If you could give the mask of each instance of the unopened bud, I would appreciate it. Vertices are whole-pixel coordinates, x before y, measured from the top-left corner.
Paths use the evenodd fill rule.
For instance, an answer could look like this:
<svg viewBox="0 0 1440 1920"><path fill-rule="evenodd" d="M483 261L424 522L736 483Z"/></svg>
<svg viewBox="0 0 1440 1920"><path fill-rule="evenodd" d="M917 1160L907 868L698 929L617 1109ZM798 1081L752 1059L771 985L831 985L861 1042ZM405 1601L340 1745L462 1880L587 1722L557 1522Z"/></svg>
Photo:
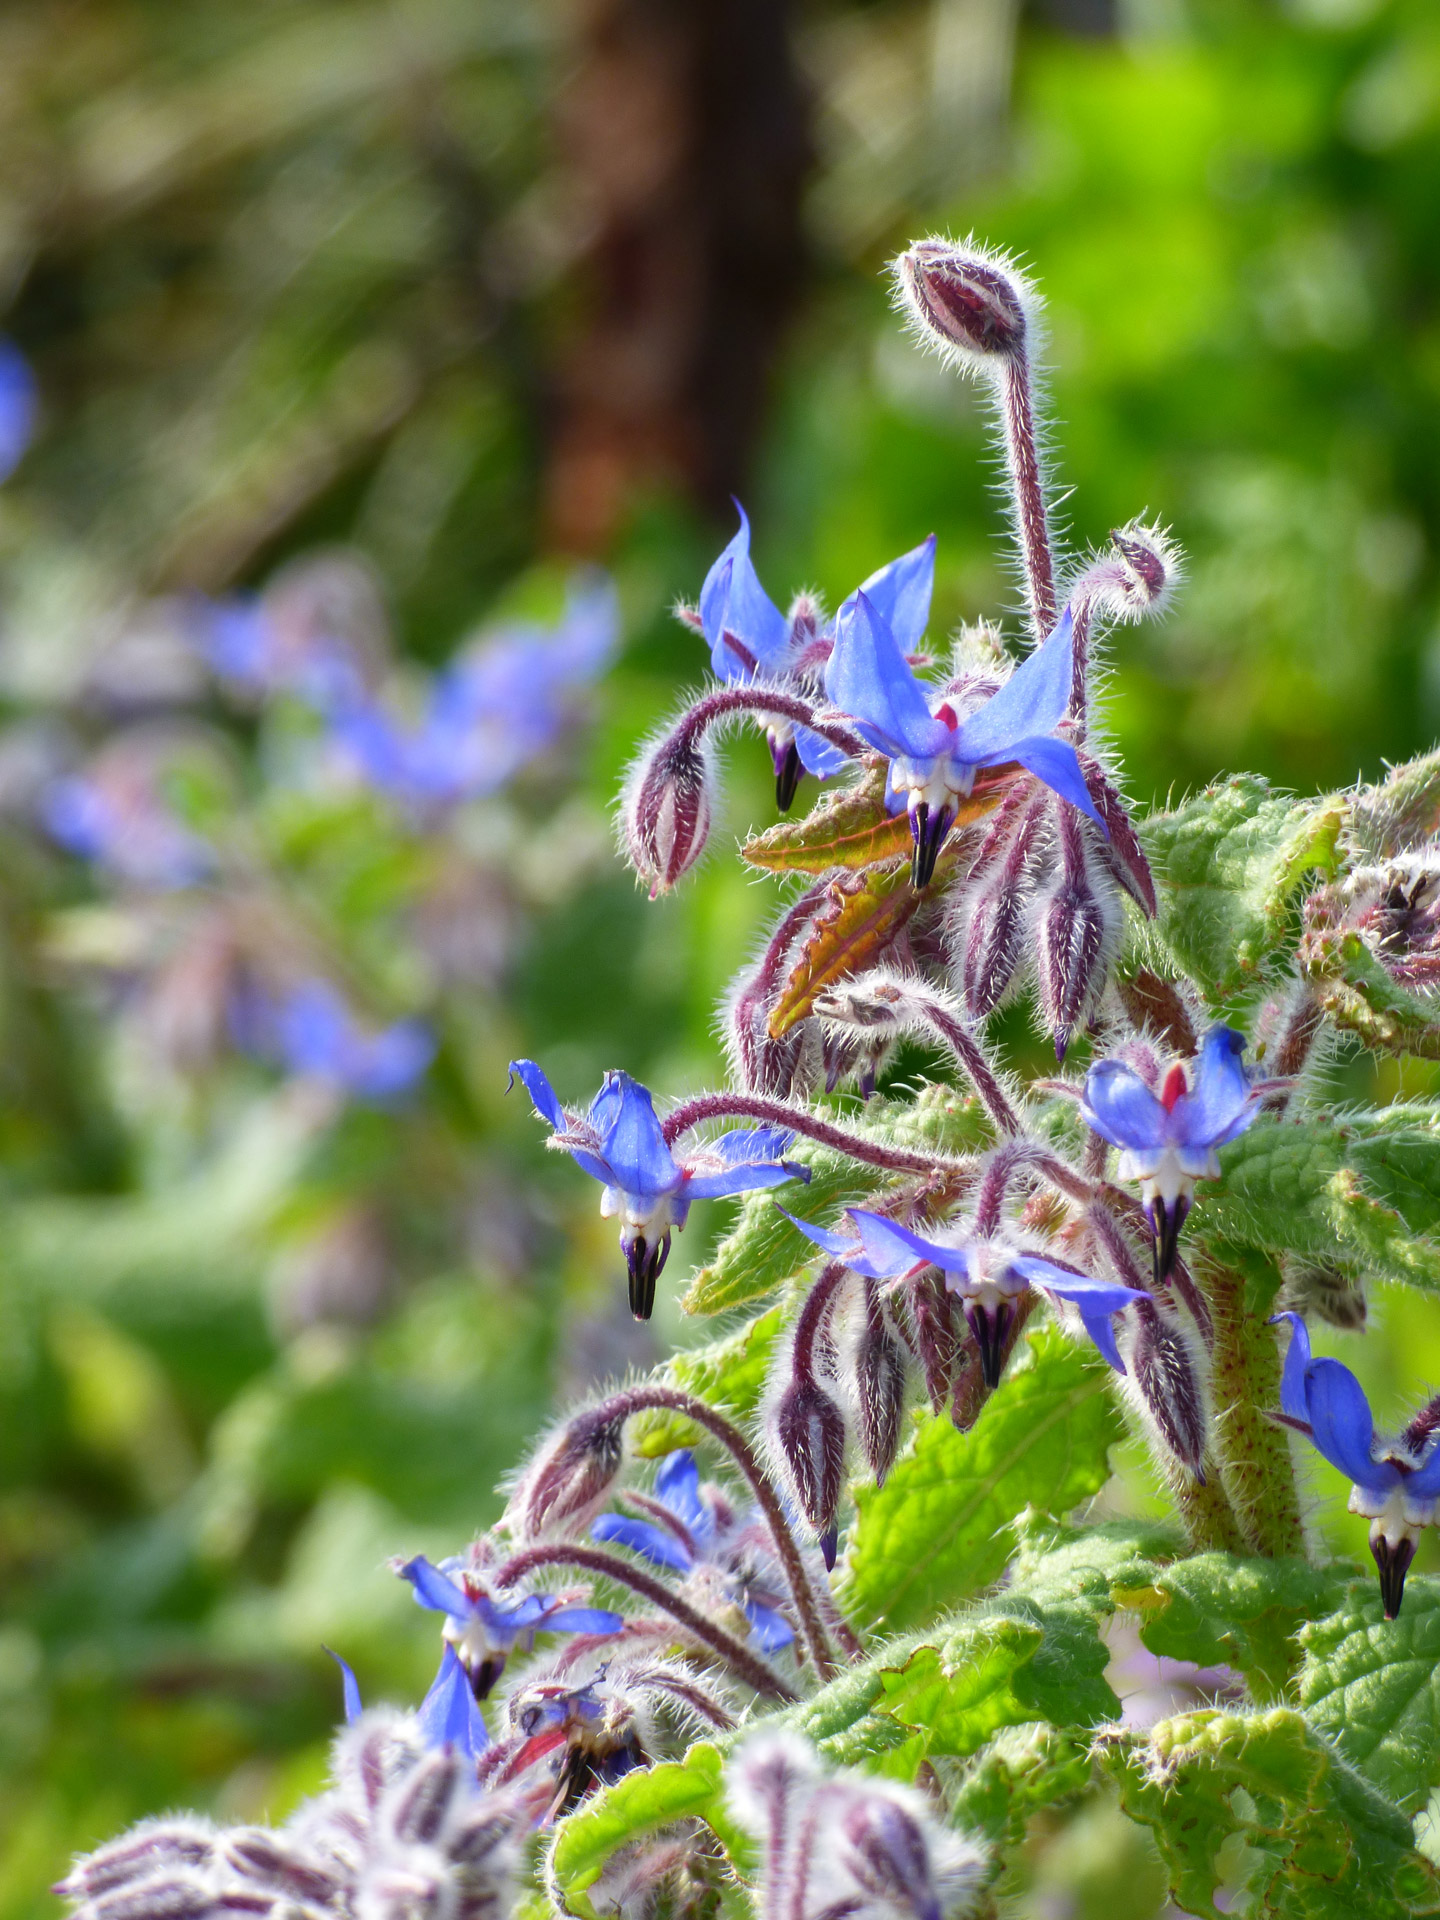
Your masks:
<svg viewBox="0 0 1440 1920"><path fill-rule="evenodd" d="M1117 883L1127 891L1149 918L1154 918L1158 910L1154 881L1144 850L1124 802L1099 765L1089 754L1082 752L1079 756L1088 791L1104 825L1106 836L1097 846L1098 856Z"/></svg>
<svg viewBox="0 0 1440 1920"><path fill-rule="evenodd" d="M1287 1256L1280 1261L1283 1285L1276 1304L1283 1310L1295 1311L1306 1317L1312 1314L1343 1330L1357 1332L1365 1331L1368 1311L1365 1292L1360 1279L1327 1262Z"/></svg>
<svg viewBox="0 0 1440 1920"><path fill-rule="evenodd" d="M955 1380L960 1344L954 1318L954 1298L936 1269L928 1267L908 1288L908 1302L913 1342L924 1376L926 1393L937 1416L947 1405Z"/></svg>
<svg viewBox="0 0 1440 1920"><path fill-rule="evenodd" d="M534 1539L546 1533L582 1534L607 1501L623 1463L624 1414L615 1412L613 1400L575 1415L549 1440L523 1474L508 1505L507 1518L519 1538Z"/></svg>
<svg viewBox="0 0 1440 1920"><path fill-rule="evenodd" d="M465 1789L465 1763L455 1746L448 1745L428 1753L387 1803L389 1823L396 1838L403 1842L433 1844L445 1824L458 1794Z"/></svg>
<svg viewBox="0 0 1440 1920"><path fill-rule="evenodd" d="M67 1878L53 1890L72 1900L84 1900L171 1867L203 1867L212 1859L215 1843L214 1829L198 1819L177 1818L151 1821L140 1826L78 1861Z"/></svg>
<svg viewBox="0 0 1440 1920"><path fill-rule="evenodd" d="M1103 881L1098 887L1083 861L1039 904L1036 918L1037 970L1041 1013L1054 1038L1057 1058L1063 1060L1072 1036L1105 985L1106 962L1117 917L1112 889Z"/></svg>
<svg viewBox="0 0 1440 1920"><path fill-rule="evenodd" d="M95 1920L204 1920L216 1907L216 1894L207 1881L196 1874L176 1872L132 1881L90 1901L85 1910Z"/></svg>
<svg viewBox="0 0 1440 1920"><path fill-rule="evenodd" d="M907 1380L906 1354L892 1326L886 1305L874 1280L865 1281L861 1317L851 1356L852 1390L858 1437L877 1484L882 1486L898 1452Z"/></svg>
<svg viewBox="0 0 1440 1920"><path fill-rule="evenodd" d="M1136 620L1160 611L1182 575L1182 563L1179 550L1165 529L1133 522L1110 535L1118 558L1114 610L1118 616Z"/></svg>
<svg viewBox="0 0 1440 1920"><path fill-rule="evenodd" d="M912 1916L914 1920L940 1920L941 1904L935 1882L926 1835L919 1821L887 1795L877 1791L855 1799L841 1821L842 1847L840 1857L843 1867L865 1892L887 1909Z"/></svg>
<svg viewBox="0 0 1440 1920"><path fill-rule="evenodd" d="M1136 1295L1137 1330L1129 1367L1134 1389L1166 1448L1199 1482L1204 1480L1203 1463L1208 1437L1208 1421L1204 1387L1194 1355L1175 1318L1142 1295Z"/></svg>
<svg viewBox="0 0 1440 1920"><path fill-rule="evenodd" d="M982 366L1020 357L1030 332L1027 310L1034 296L1020 272L1002 255L936 237L917 242L897 258L893 269L897 290L922 340L951 358Z"/></svg>
<svg viewBox="0 0 1440 1920"><path fill-rule="evenodd" d="M711 830L718 777L714 753L707 737L696 733L684 720L644 752L631 771L621 798L620 816L624 849L640 878L648 884L652 898L673 888L702 856Z"/></svg>
<svg viewBox="0 0 1440 1920"><path fill-rule="evenodd" d="M997 847L982 847L980 859L986 862L986 878L962 902L956 947L961 990L969 1013L975 1019L985 1019L1000 1005L1022 962L1027 900L1041 854L1049 801L1038 797L1022 812L1011 816L1004 841Z"/></svg>
<svg viewBox="0 0 1440 1920"><path fill-rule="evenodd" d="M247 1878L271 1885L294 1900L324 1906L330 1904L341 1890L341 1882L338 1876L303 1858L296 1846L283 1835L266 1828L245 1828L227 1835L224 1852L228 1863Z"/></svg>
<svg viewBox="0 0 1440 1920"><path fill-rule="evenodd" d="M770 1421L772 1443L801 1512L820 1540L827 1567L833 1567L836 1549L838 1508L842 1490L847 1433L845 1418L839 1405L812 1376L795 1378L776 1402Z"/></svg>

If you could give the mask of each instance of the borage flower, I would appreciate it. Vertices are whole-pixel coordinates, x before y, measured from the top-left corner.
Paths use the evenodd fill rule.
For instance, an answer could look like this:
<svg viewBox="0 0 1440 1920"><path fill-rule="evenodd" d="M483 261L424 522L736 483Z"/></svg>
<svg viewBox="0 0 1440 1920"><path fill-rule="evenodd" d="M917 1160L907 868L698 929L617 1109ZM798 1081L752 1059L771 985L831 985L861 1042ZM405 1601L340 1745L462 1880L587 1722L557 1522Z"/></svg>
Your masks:
<svg viewBox="0 0 1440 1920"><path fill-rule="evenodd" d="M1116 1345L1112 1316L1136 1302L1136 1293L1121 1284L1098 1280L1044 1256L1020 1250L994 1239L936 1239L922 1236L892 1220L864 1209L848 1208L855 1238L823 1229L787 1214L808 1238L860 1276L884 1280L908 1278L931 1266L941 1270L948 1290L958 1297L979 1350L983 1379L990 1389L998 1385L1017 1300L1033 1287L1076 1307L1087 1334L1113 1369L1123 1375L1125 1367Z"/></svg>
<svg viewBox="0 0 1440 1920"><path fill-rule="evenodd" d="M818 690L821 672L832 650L833 634L821 630L815 603L802 594L788 616L782 615L761 584L750 558L750 526L743 509L736 503L741 527L712 566L700 591L699 618L716 676L728 684L765 684ZM861 587L889 623L904 653L917 650L925 634L933 585L935 541L935 536L873 573ZM776 775L777 804L782 812L789 809L802 769L824 780L847 765L847 754L809 729L778 718L765 724Z"/></svg>
<svg viewBox="0 0 1440 1920"><path fill-rule="evenodd" d="M233 1037L242 1050L258 1057L277 1059L291 1072L377 1105L388 1105L402 1098L421 1079L435 1056L436 1044L430 1029L419 1019L405 1019L375 1031L362 1027L341 994L329 982L316 978L304 981L276 999L254 987L235 993L229 1015Z"/></svg>
<svg viewBox="0 0 1440 1920"><path fill-rule="evenodd" d="M744 1615L752 1642L764 1653L773 1653L793 1643L795 1631L779 1609L781 1596L762 1580L759 1515L737 1516L718 1488L702 1487L694 1454L685 1448L667 1456L656 1474L653 1500L631 1493L630 1498L654 1517L646 1520L607 1512L590 1528L593 1539L624 1545L656 1566L718 1590L705 1596L737 1608Z"/></svg>
<svg viewBox="0 0 1440 1920"><path fill-rule="evenodd" d="M1090 795L1074 746L1053 736L1069 705L1072 688L1073 625L1068 608L1054 631L977 710L962 718L948 698L931 705L933 693L916 677L881 606L862 588L840 609L834 648L824 674L829 699L869 744L889 759L885 801L892 814L907 809L914 843L912 881L918 888L931 880L940 848L983 771L1021 766L1107 831Z"/></svg>
<svg viewBox="0 0 1440 1920"><path fill-rule="evenodd" d="M1281 1413L1272 1417L1306 1436L1325 1459L1352 1479L1349 1511L1371 1520L1369 1544L1377 1566L1385 1618L1395 1619L1401 1607L1406 1575L1423 1528L1434 1521L1440 1496L1440 1397L1428 1404L1395 1439L1378 1438L1367 1398L1355 1375L1338 1360L1312 1357L1308 1331L1300 1315L1286 1311L1272 1317L1272 1324L1287 1320L1293 1330L1281 1381Z"/></svg>
<svg viewBox="0 0 1440 1920"><path fill-rule="evenodd" d="M416 1712L416 1725L425 1747L434 1750L449 1746L475 1761L490 1747L490 1738L468 1676L452 1642L446 1640L437 1676ZM349 1664L339 1655L326 1648L341 1670L345 1719L352 1726L362 1717L363 1705L357 1679Z"/></svg>
<svg viewBox="0 0 1440 1920"><path fill-rule="evenodd" d="M571 1154L582 1169L603 1185L602 1217L621 1217L620 1243L628 1261L630 1310L638 1320L648 1320L653 1310L656 1282L669 1254L672 1231L683 1230L692 1202L773 1186L795 1177L809 1183L809 1169L782 1158L795 1139L792 1132L771 1128L734 1130L690 1149L684 1164L675 1160L666 1141L648 1090L623 1072L612 1071L584 1116L564 1110L543 1071L532 1060L511 1061L510 1072L524 1083L539 1116L554 1130L549 1144Z"/></svg>
<svg viewBox="0 0 1440 1920"><path fill-rule="evenodd" d="M1164 1282L1174 1269L1179 1233L1191 1206L1196 1180L1219 1177L1218 1148L1239 1136L1255 1119L1263 1086L1252 1084L1242 1061L1245 1039L1232 1029L1217 1026L1206 1033L1194 1064L1173 1061L1161 1081L1158 1096L1135 1069L1119 1059L1104 1059L1089 1068L1081 1100L1081 1111L1090 1128L1121 1150L1118 1178L1137 1181L1154 1236L1156 1281Z"/></svg>
<svg viewBox="0 0 1440 1920"><path fill-rule="evenodd" d="M486 1697L503 1671L510 1652L518 1645L528 1651L538 1631L607 1636L619 1633L624 1627L623 1615L581 1603L573 1594L521 1594L492 1588L472 1560L460 1555L444 1560L438 1568L422 1555L392 1563L393 1570L412 1584L418 1604L446 1616L442 1635L455 1649L477 1698Z"/></svg>

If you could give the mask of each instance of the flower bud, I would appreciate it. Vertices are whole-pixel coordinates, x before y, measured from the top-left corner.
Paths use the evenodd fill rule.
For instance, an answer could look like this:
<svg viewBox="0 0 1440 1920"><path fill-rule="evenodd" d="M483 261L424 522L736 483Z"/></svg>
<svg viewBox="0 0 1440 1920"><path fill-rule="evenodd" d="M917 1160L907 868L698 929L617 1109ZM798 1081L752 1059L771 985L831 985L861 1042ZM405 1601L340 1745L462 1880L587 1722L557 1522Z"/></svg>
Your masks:
<svg viewBox="0 0 1440 1920"><path fill-rule="evenodd" d="M854 1800L840 1823L842 1839L840 1861L843 1869L884 1909L914 1916L914 1920L940 1920L941 1906L934 1880L925 1831L907 1809L879 1791Z"/></svg>
<svg viewBox="0 0 1440 1920"><path fill-rule="evenodd" d="M1028 310L1034 298L1027 282L1003 255L934 237L915 243L895 261L893 270L898 293L921 340L951 358L982 366L1020 357L1025 348L1029 327Z"/></svg>
<svg viewBox="0 0 1440 1920"><path fill-rule="evenodd" d="M913 1344L924 1375L925 1387L933 1410L937 1415L947 1406L955 1379L959 1350L959 1340L954 1317L954 1299L937 1270L928 1267L908 1288L908 1302Z"/></svg>
<svg viewBox="0 0 1440 1920"><path fill-rule="evenodd" d="M827 1568L833 1568L836 1550L838 1508L842 1490L847 1433L844 1415L836 1401L823 1389L813 1375L795 1377L780 1396L769 1418L769 1438L802 1513L820 1540Z"/></svg>
<svg viewBox="0 0 1440 1920"><path fill-rule="evenodd" d="M1053 889L1036 904L1035 923L1039 1001L1042 1017L1054 1036L1057 1058L1063 1060L1071 1038L1102 992L1108 971L1108 960L1120 919L1118 903L1108 877L1087 861L1082 831L1072 810L1067 809L1061 825L1065 857L1061 877Z"/></svg>
<svg viewBox="0 0 1440 1920"><path fill-rule="evenodd" d="M1168 1451L1200 1482L1204 1482L1203 1462L1208 1440L1208 1416L1202 1375L1176 1318L1142 1295L1136 1295L1137 1328L1130 1363L1130 1377L1142 1407Z"/></svg>
<svg viewBox="0 0 1440 1920"><path fill-rule="evenodd" d="M1006 839L994 848L982 847L976 866L986 865L986 879L963 900L956 941L960 988L972 1018L984 1019L998 1007L1022 963L1027 896L1042 849L1044 824L1049 813L1048 802L1038 797L1023 811L1012 817Z"/></svg>
<svg viewBox="0 0 1440 1920"><path fill-rule="evenodd" d="M227 1836L224 1851L225 1862L246 1878L272 1886L292 1900L326 1907L341 1890L341 1878L302 1856L298 1847L284 1835L267 1828L241 1828Z"/></svg>
<svg viewBox="0 0 1440 1920"><path fill-rule="evenodd" d="M147 1877L162 1869L206 1866L214 1856L215 1830L199 1818L176 1817L145 1822L77 1862L68 1876L53 1891L71 1900L87 1900L132 1881Z"/></svg>
<svg viewBox="0 0 1440 1920"><path fill-rule="evenodd" d="M522 1476L508 1504L507 1519L519 1538L531 1540L548 1533L582 1534L607 1501L623 1463L624 1414L615 1412L612 1400L573 1416L541 1449Z"/></svg>
<svg viewBox="0 0 1440 1920"><path fill-rule="evenodd" d="M444 1828L456 1798L464 1789L465 1763L455 1746L448 1744L425 1756L386 1803L387 1823L397 1839L404 1843L434 1844Z"/></svg>
<svg viewBox="0 0 1440 1920"><path fill-rule="evenodd" d="M684 719L647 749L633 767L623 790L620 811L623 849L640 878L649 885L651 898L670 890L701 858L711 830L718 784L715 754L707 736L697 737Z"/></svg>
<svg viewBox="0 0 1440 1920"><path fill-rule="evenodd" d="M1276 1303L1280 1309L1298 1312L1304 1317L1314 1315L1343 1330L1362 1333L1365 1329L1368 1313L1364 1284L1354 1276L1327 1262L1285 1255L1280 1263L1284 1283Z"/></svg>
<svg viewBox="0 0 1440 1920"><path fill-rule="evenodd" d="M861 1319L851 1354L851 1390L859 1439L877 1484L882 1486L899 1449L907 1377L906 1354L894 1330L878 1286L872 1279L864 1283Z"/></svg>

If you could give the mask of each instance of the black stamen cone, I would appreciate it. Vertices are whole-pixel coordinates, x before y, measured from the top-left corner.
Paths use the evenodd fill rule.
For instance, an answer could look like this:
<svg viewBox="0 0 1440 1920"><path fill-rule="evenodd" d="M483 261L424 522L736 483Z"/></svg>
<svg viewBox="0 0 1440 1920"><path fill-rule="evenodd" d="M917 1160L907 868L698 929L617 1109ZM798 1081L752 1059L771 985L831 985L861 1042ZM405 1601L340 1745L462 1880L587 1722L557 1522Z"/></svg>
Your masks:
<svg viewBox="0 0 1440 1920"><path fill-rule="evenodd" d="M933 876L939 852L955 818L954 808L943 807L932 812L927 802L920 802L909 814L913 843L911 877L913 886L918 889L929 884Z"/></svg>
<svg viewBox="0 0 1440 1920"><path fill-rule="evenodd" d="M979 1349L982 1378L986 1387L993 1391L999 1384L1006 1357L1006 1343L1014 1311L1006 1304L992 1311L980 1306L972 1306L966 1309L966 1317Z"/></svg>
<svg viewBox="0 0 1440 1920"><path fill-rule="evenodd" d="M671 1235L667 1230L653 1245L640 1235L636 1236L626 1249L629 1275L629 1306L636 1321L648 1321L653 1313L657 1281L670 1251Z"/></svg>
<svg viewBox="0 0 1440 1920"><path fill-rule="evenodd" d="M819 1545L827 1572L833 1571L836 1561L838 1545L838 1525L832 1524L819 1537Z"/></svg>
<svg viewBox="0 0 1440 1920"><path fill-rule="evenodd" d="M1187 1195L1179 1195L1171 1207L1158 1197L1151 1201L1148 1208L1154 1235L1153 1244L1154 1278L1157 1286L1167 1285L1175 1267L1179 1235L1190 1210L1191 1202Z"/></svg>
<svg viewBox="0 0 1440 1920"><path fill-rule="evenodd" d="M787 812L792 805L799 782L804 770L797 746L793 740L784 748L774 750L777 809L782 813Z"/></svg>
<svg viewBox="0 0 1440 1920"><path fill-rule="evenodd" d="M1377 1567L1384 1614L1386 1620L1395 1620L1400 1612L1406 1576L1416 1550L1416 1543L1407 1536L1393 1544L1382 1537L1371 1541L1371 1548Z"/></svg>
<svg viewBox="0 0 1440 1920"><path fill-rule="evenodd" d="M501 1653L487 1656L470 1674L471 1688L477 1702L486 1699L503 1672L506 1664L506 1655Z"/></svg>

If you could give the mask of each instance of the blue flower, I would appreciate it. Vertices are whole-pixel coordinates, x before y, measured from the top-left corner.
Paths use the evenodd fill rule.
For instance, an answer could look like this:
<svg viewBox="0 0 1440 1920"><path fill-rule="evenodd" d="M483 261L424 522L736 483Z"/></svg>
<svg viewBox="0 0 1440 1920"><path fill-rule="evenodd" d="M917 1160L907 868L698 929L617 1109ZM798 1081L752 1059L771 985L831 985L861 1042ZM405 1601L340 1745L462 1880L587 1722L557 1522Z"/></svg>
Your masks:
<svg viewBox="0 0 1440 1920"><path fill-rule="evenodd" d="M755 1545L756 1515L738 1518L702 1487L693 1453L686 1449L667 1455L656 1475L654 1501L631 1496L656 1516L652 1521L605 1513L590 1528L594 1539L625 1546L661 1568L687 1578L708 1567L717 1570L728 1599L739 1605L749 1623L751 1640L763 1651L771 1654L794 1642L794 1630L778 1608L778 1596L760 1587Z"/></svg>
<svg viewBox="0 0 1440 1920"><path fill-rule="evenodd" d="M1173 1270L1179 1232L1190 1209L1196 1180L1220 1176L1217 1149L1245 1131L1256 1117L1261 1089L1253 1086L1243 1064L1244 1038L1232 1029L1216 1026L1205 1035L1190 1079L1182 1062L1172 1064L1157 1095L1135 1070L1118 1059L1101 1060L1088 1070L1080 1111L1091 1128L1122 1151L1117 1170L1120 1179L1140 1181L1144 1206L1154 1232L1157 1282L1165 1280Z"/></svg>
<svg viewBox="0 0 1440 1920"><path fill-rule="evenodd" d="M898 1279L933 1265L944 1274L948 1290L958 1296L979 1350L984 1381L991 1389L998 1384L1017 1299L1033 1286L1076 1307L1088 1335L1115 1372L1126 1372L1116 1344L1112 1316L1133 1304L1137 1296L1124 1285L1095 1279L1046 1257L985 1239L941 1240L922 1236L894 1221L862 1208L846 1209L854 1230L853 1237L833 1232L787 1215L808 1238L859 1275L877 1279Z"/></svg>
<svg viewBox="0 0 1440 1920"><path fill-rule="evenodd" d="M333 735L370 784L422 812L495 792L526 765L552 746L573 719L576 692L594 679L612 655L618 632L618 609L614 587L604 576L587 576L570 591L564 616L554 630L520 624L457 660L436 678L417 724L407 729L376 701L359 702L336 719Z"/></svg>
<svg viewBox="0 0 1440 1920"><path fill-rule="evenodd" d="M39 806L42 823L52 838L69 852L90 861L124 883L149 890L170 891L198 885L214 871L215 855L209 843L178 820L155 791L152 782L122 767L112 766L109 777L85 774L70 775L54 781L41 795Z"/></svg>
<svg viewBox="0 0 1440 1920"><path fill-rule="evenodd" d="M603 1186L601 1215L621 1217L621 1246L628 1260L630 1309L637 1319L648 1319L653 1309L656 1282L670 1251L672 1230L683 1229L692 1201L770 1187L796 1177L808 1183L810 1170L782 1158L795 1139L792 1132L774 1129L735 1130L692 1148L685 1163L677 1162L671 1153L647 1089L622 1072L610 1072L585 1116L569 1113L561 1105L543 1071L533 1061L511 1061L510 1074L522 1079L538 1114L554 1130L551 1144L571 1153L579 1166Z"/></svg>
<svg viewBox="0 0 1440 1920"><path fill-rule="evenodd" d="M1104 828L1086 785L1074 747L1053 735L1070 704L1073 634L1068 609L1051 637L1027 657L1003 686L973 713L962 719L946 698L931 707L932 692L917 679L883 605L862 588L840 609L833 652L824 672L829 699L870 745L889 759L886 800L892 814L908 808L914 847L912 877L916 886L928 884L940 849L956 817L960 800L970 795L980 770L1019 764ZM897 590L894 608L908 617L911 598Z"/></svg>
<svg viewBox="0 0 1440 1920"><path fill-rule="evenodd" d="M737 500L740 528L712 566L701 589L699 613L715 676L730 684L792 684L805 688L817 681L833 640L799 615L792 621L782 615L766 593L750 560L750 525ZM873 573L862 587L889 620L904 653L918 649L927 626L934 571L935 539L933 535L919 546ZM841 770L847 762L845 752L809 729L776 718L766 728L776 772L778 806L784 812L791 803L802 767L822 780Z"/></svg>
<svg viewBox="0 0 1440 1920"><path fill-rule="evenodd" d="M1349 1511L1371 1519L1370 1544L1378 1569L1385 1617L1392 1620L1400 1611L1405 1579L1421 1530L1434 1520L1440 1492L1439 1402L1432 1402L1396 1440L1378 1440L1367 1397L1353 1373L1337 1360L1312 1357L1308 1331L1297 1313L1283 1312L1272 1317L1272 1323L1289 1322L1292 1333L1281 1382L1281 1423L1306 1435L1320 1454L1352 1481Z"/></svg>
<svg viewBox="0 0 1440 1920"><path fill-rule="evenodd" d="M444 1634L468 1674L476 1697L486 1697L503 1670L509 1654L519 1642L528 1650L537 1631L609 1635L622 1631L624 1618L613 1611L577 1604L558 1594L493 1594L471 1564L459 1557L444 1561L438 1569L423 1555L394 1565L396 1571L412 1584L419 1605L446 1615Z"/></svg>
<svg viewBox="0 0 1440 1920"><path fill-rule="evenodd" d="M12 341L0 336L0 483L10 477L32 441L39 416L39 393L34 374L26 358Z"/></svg>
<svg viewBox="0 0 1440 1920"><path fill-rule="evenodd" d="M330 983L315 977L296 986L277 1001L255 989L235 995L231 1008L231 1030L241 1049L261 1057L278 1058L290 1072L330 1084L341 1091L377 1105L391 1104L409 1091L428 1069L437 1048L430 1029L419 1019L404 1019L375 1032L363 1029L341 995Z"/></svg>
<svg viewBox="0 0 1440 1920"><path fill-rule="evenodd" d="M215 674L244 693L261 698L288 691L321 714L349 711L365 698L366 672L355 647L349 640L311 619L281 618L267 596L241 594L218 599L196 596L190 603L193 641Z"/></svg>
<svg viewBox="0 0 1440 1920"><path fill-rule="evenodd" d="M491 1744L489 1734L466 1672L453 1644L446 1640L437 1675L415 1715L424 1746L433 1750L451 1745L471 1760L478 1760ZM346 1723L354 1725L363 1711L358 1681L348 1663L339 1655L325 1648L341 1670Z"/></svg>

